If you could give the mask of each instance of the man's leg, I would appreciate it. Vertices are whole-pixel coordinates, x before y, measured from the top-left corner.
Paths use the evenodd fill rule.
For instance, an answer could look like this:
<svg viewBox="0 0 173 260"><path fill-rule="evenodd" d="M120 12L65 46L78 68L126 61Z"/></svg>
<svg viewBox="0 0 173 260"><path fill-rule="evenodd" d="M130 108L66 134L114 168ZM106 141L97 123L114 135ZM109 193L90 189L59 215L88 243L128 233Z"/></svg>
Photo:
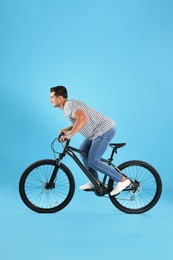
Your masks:
<svg viewBox="0 0 173 260"><path fill-rule="evenodd" d="M82 160L85 166L95 179L97 181L99 181L98 174L95 170L90 167L89 168L88 161L88 157L84 155L81 155ZM80 146L79 149L88 153L89 153L90 148L92 144L92 140L86 139L85 139Z"/></svg>
<svg viewBox="0 0 173 260"><path fill-rule="evenodd" d="M100 160L102 156L107 149L110 142L114 136L115 134L115 129L114 127L112 128L101 136L100 136L93 140L89 150L88 156L88 160L87 162L89 167L93 168L93 169L109 176L109 177L117 182L122 181L122 177L123 177L121 173L117 171L111 166L105 163Z"/></svg>

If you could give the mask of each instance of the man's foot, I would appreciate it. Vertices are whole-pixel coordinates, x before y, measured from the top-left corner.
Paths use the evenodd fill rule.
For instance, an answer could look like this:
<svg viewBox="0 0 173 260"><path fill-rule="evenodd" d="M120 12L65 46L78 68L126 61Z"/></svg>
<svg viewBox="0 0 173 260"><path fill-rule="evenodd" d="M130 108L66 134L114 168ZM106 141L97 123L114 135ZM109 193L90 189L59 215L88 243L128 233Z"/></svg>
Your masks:
<svg viewBox="0 0 173 260"><path fill-rule="evenodd" d="M79 186L79 189L82 190L94 189L96 187L91 183L93 182L89 182L83 185Z"/></svg>
<svg viewBox="0 0 173 260"><path fill-rule="evenodd" d="M111 192L110 195L113 196L117 195L119 193L123 190L128 186L130 185L131 181L128 179L127 179L124 181L118 182L115 187Z"/></svg>

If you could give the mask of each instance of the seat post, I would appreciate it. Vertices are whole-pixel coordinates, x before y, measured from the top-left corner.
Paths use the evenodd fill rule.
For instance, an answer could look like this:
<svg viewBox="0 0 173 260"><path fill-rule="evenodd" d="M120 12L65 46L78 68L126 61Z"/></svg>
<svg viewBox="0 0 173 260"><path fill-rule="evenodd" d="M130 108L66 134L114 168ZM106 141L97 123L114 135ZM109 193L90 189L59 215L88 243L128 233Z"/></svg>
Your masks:
<svg viewBox="0 0 173 260"><path fill-rule="evenodd" d="M117 153L117 148L115 146L112 150L110 158L108 159L111 163L113 160L114 153Z"/></svg>

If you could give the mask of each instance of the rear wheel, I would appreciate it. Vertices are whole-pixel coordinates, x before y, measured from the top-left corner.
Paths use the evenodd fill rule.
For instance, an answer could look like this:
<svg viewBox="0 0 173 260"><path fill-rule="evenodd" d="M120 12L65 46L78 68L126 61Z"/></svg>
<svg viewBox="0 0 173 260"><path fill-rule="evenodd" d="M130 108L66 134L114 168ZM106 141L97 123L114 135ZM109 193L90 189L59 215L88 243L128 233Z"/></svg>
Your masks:
<svg viewBox="0 0 173 260"><path fill-rule="evenodd" d="M134 183L132 183L125 189L122 192L115 196L110 196L111 202L120 210L126 213L137 214L145 212L151 209L158 201L161 195L162 189L162 184L161 179L158 173L152 166L145 162L141 161L129 161L120 165L118 168L120 170L131 179ZM110 190L112 190L116 184L113 180L109 179L108 188Z"/></svg>
<svg viewBox="0 0 173 260"><path fill-rule="evenodd" d="M74 178L70 170L63 164L57 165L55 160L48 160L44 160L38 161L29 166L23 173L20 180L19 185L19 189L20 195L23 201L30 209L39 213L53 213L63 209L71 200L74 194L75 186ZM49 181L54 170L57 171L56 177L54 181L52 186L50 188Z"/></svg>

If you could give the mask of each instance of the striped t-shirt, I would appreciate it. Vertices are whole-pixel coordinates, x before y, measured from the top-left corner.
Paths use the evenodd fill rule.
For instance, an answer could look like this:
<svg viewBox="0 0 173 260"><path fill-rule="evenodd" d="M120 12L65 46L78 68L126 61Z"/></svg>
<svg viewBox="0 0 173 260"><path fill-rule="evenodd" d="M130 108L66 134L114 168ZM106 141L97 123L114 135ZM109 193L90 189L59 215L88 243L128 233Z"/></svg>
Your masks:
<svg viewBox="0 0 173 260"><path fill-rule="evenodd" d="M82 135L88 139L94 139L99 136L100 136L111 128L115 125L115 122L106 116L99 112L93 109L81 101L75 100L68 100L65 102L64 109L64 114L65 116L71 123L73 125L75 124L75 120L73 116L76 111L79 110L83 110L86 115L88 118L88 120L81 130L79 131Z"/></svg>

